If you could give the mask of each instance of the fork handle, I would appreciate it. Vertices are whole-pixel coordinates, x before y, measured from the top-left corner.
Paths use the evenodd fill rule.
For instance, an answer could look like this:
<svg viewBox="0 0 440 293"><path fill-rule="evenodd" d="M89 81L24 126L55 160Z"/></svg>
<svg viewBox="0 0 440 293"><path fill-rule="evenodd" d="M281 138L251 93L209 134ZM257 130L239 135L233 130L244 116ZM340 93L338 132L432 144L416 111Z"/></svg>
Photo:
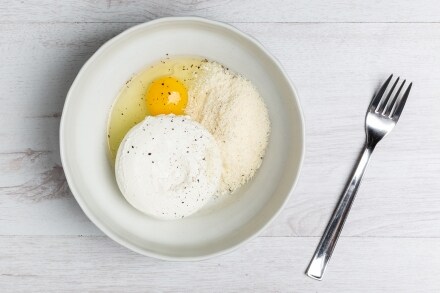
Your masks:
<svg viewBox="0 0 440 293"><path fill-rule="evenodd" d="M306 273L310 277L319 280L321 280L328 262L330 259L348 214L353 202L358 189L374 148L370 146L366 145L356 167L351 179L348 184L336 207L310 263Z"/></svg>

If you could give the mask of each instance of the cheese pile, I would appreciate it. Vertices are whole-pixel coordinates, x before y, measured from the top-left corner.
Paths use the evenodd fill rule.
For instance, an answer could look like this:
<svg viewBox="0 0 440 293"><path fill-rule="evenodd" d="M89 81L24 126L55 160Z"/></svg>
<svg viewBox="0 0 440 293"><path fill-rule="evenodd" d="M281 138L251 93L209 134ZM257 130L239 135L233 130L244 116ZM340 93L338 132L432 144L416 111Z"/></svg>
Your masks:
<svg viewBox="0 0 440 293"><path fill-rule="evenodd" d="M270 123L267 109L260 95L251 82L240 75L234 73L217 62L208 61L203 63L193 87L189 89L189 98L186 113L205 127L214 137L218 144L220 149L223 167L218 194L224 194L233 192L253 177L256 171L260 167L268 141L270 130Z"/></svg>

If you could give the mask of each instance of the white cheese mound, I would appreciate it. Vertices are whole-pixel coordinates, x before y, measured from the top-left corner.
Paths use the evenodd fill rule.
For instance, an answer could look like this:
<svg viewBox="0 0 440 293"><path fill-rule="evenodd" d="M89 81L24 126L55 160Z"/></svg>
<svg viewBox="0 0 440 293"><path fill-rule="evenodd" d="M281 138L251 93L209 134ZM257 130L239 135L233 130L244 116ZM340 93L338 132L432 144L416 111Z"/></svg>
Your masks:
<svg viewBox="0 0 440 293"><path fill-rule="evenodd" d="M211 134L201 125L187 116L161 115L156 117L149 116L143 121L131 129L124 138L119 148L115 166L117 183L122 193L128 202L137 209L149 215L162 219L176 219L188 216L199 210L217 191L221 173L221 160L218 146Z"/></svg>
<svg viewBox="0 0 440 293"><path fill-rule="evenodd" d="M231 193L251 179L262 162L267 144L270 131L270 123L267 109L258 92L251 82L240 75L233 73L217 62L208 61L203 63L192 88L189 89L189 98L186 113L199 122L214 136L220 148L223 167L218 194Z"/></svg>

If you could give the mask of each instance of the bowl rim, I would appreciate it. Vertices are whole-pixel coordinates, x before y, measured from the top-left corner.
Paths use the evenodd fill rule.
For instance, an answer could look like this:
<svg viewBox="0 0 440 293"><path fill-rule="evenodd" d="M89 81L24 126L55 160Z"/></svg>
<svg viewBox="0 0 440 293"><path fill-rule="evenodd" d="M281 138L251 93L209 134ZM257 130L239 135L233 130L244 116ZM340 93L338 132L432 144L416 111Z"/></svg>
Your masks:
<svg viewBox="0 0 440 293"><path fill-rule="evenodd" d="M285 207L295 188L300 177L305 155L305 121L298 94L298 92L290 79L288 74L278 60L255 38L224 22L207 19L202 17L188 16L181 16L177 17L165 17L159 18L135 25L125 30L108 40L96 50L93 54L82 66L69 89L66 96L61 117L59 133L60 155L65 177L73 196L84 213L92 223L98 227L104 234L117 243L129 249L142 255L162 260L171 261L198 261L211 258L231 252L251 240L255 238L272 223ZM67 166L65 138L64 140L64 130L66 122L66 114L72 99L72 92L78 82L84 73L98 57L109 47L127 35L133 32L155 24L170 22L197 22L220 27L229 31L250 42L261 50L278 68L285 78L291 90L295 96L290 98L295 100L298 107L298 111L301 122L301 150L297 174L294 180L291 182L289 192L283 201L279 209L271 215L268 221L257 230L249 236L241 241L225 249L210 253L194 256L172 256L146 250L139 247L133 244L109 230L94 214L88 207L74 184L74 179Z"/></svg>

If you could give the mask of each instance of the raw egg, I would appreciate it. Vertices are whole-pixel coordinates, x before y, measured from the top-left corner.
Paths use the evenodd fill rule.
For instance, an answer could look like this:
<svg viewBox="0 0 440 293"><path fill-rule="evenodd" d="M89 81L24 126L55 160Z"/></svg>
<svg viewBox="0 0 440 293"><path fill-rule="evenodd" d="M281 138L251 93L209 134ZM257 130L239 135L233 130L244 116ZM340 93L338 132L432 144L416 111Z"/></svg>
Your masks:
<svg viewBox="0 0 440 293"><path fill-rule="evenodd" d="M128 131L134 126L145 119L146 116L153 116L161 114L171 114L180 115L185 114L185 109L188 102L188 92L194 87L193 83L198 73L201 64L207 60L197 57L184 56L171 58L167 57L147 67L143 70L129 79L125 84L121 84L122 88L112 107L109 119L107 133L110 159L113 164L117 151L122 140Z"/></svg>
<svg viewBox="0 0 440 293"><path fill-rule="evenodd" d="M166 76L155 79L150 85L147 92L146 97L147 108L150 115L171 114L180 115L184 114L184 111L188 101L188 94L187 89L183 83L175 77L171 76Z"/></svg>

